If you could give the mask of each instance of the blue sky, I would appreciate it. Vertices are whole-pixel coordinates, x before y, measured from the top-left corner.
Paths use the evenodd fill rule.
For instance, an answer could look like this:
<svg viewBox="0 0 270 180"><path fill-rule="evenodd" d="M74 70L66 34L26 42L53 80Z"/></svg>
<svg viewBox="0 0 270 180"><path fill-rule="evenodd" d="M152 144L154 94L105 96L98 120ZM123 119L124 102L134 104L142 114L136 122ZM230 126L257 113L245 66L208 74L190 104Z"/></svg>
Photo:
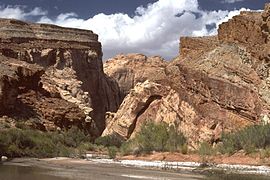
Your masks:
<svg viewBox="0 0 270 180"><path fill-rule="evenodd" d="M149 55L160 55L169 60L178 54L179 40L179 36L196 36L215 35L219 24L227 20L233 16L239 14L240 10L256 10L263 9L264 4L270 0L0 0L0 17L5 18L12 18L36 22L57 24L62 26L88 29L92 30L99 35L99 38L103 45L104 59L106 59L120 53L128 53L137 52Z"/></svg>

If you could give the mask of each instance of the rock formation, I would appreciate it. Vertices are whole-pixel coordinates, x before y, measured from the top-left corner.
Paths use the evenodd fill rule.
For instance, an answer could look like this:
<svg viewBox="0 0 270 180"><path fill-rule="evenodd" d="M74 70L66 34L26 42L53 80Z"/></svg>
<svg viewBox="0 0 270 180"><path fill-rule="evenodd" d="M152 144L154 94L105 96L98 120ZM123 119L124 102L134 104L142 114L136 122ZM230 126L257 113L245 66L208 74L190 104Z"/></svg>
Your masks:
<svg viewBox="0 0 270 180"><path fill-rule="evenodd" d="M193 149L197 148L200 142L207 141L213 143L219 143L222 132L234 131L249 125L261 123L269 123L270 117L270 4L266 4L264 12L245 12L220 25L217 36L207 37L181 37L180 55L172 61L168 62L157 56L147 57L141 54L120 55L107 61L103 69L101 45L98 41L98 36L91 31L60 27L52 25L26 23L21 21L4 19L0 19L0 121L9 122L13 127L17 122L26 121L27 125L42 130L57 130L75 125L96 137L100 135L116 135L122 139L132 138L139 131L142 124L147 121L164 122L173 125L184 133L188 140L189 147Z"/></svg>
<svg viewBox="0 0 270 180"><path fill-rule="evenodd" d="M52 127L62 127L62 124L70 125L72 121L81 124L85 124L85 129L91 134L98 136L102 132L105 127L105 115L107 111L115 112L120 104L120 95L118 86L115 81L105 75L103 70L101 44L98 41L98 36L91 31L59 27L54 25L26 23L21 21L6 19L0 19L0 51L1 57L9 58L6 66L10 66L12 70L9 70L3 67L4 71L1 70L1 86L0 101L1 109L9 109L13 106L17 106L15 99L25 106L31 113L32 118L40 120L46 120L50 119L52 123ZM35 66L41 68L43 73L39 73L38 78L33 77L34 82L28 78L36 74ZM15 65L11 63L11 59L15 60L19 67L25 64L31 68L25 69L24 67L14 70ZM18 87L24 87L23 93L18 94ZM41 89L30 87L29 86L37 85ZM2 115L7 115L3 112ZM23 85L16 85L19 83Z"/></svg>
<svg viewBox="0 0 270 180"><path fill-rule="evenodd" d="M138 132L142 123L148 120L159 122L164 121L175 126L185 134L188 139L189 147L197 149L199 143L205 141L213 143L219 142L222 132L233 131L248 125L269 121L270 112L269 69L270 45L269 41L270 5L267 4L264 12L244 12L225 23L221 24L218 31L218 36L193 38L185 37L181 38L180 53L179 57L172 61L167 66L161 63L152 69L153 72L161 67L165 77L159 78L153 73L146 79L150 80L136 85L125 98L117 112L111 120L103 133L103 136L108 135L115 134L124 139L132 138L136 132ZM113 69L107 74L122 84L118 77L122 76L122 72L106 66L106 69ZM120 66L122 66L119 57L124 58L125 65L128 56L117 56ZM135 72L130 72L129 76L134 76ZM141 65L141 70L145 67ZM129 60L131 63L135 60Z"/></svg>
<svg viewBox="0 0 270 180"><path fill-rule="evenodd" d="M123 99L137 83L143 82L147 80L154 81L159 80L166 79L165 70L167 63L165 60L158 56L148 57L144 55L140 54L130 54L124 55L122 54L108 60L104 65L104 72L109 76L116 80L119 85L122 95Z"/></svg>

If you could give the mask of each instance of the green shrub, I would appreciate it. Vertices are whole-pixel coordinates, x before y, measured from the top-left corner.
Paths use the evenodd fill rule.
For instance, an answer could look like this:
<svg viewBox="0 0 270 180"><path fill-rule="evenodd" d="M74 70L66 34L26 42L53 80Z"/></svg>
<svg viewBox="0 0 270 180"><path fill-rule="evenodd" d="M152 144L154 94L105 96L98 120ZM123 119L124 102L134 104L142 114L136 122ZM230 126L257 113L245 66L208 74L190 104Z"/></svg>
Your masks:
<svg viewBox="0 0 270 180"><path fill-rule="evenodd" d="M156 124L153 122L149 122L142 126L141 131L137 134L136 138L139 146L144 152L148 153L152 151L165 151L166 146L169 138L168 127L165 123Z"/></svg>
<svg viewBox="0 0 270 180"><path fill-rule="evenodd" d="M269 158L270 156L270 147L268 147L266 148L261 150L260 152L260 156L262 159L267 158Z"/></svg>
<svg viewBox="0 0 270 180"><path fill-rule="evenodd" d="M95 144L100 145L107 147L113 146L120 147L122 143L122 140L121 142L120 138L115 135L108 135L110 136L99 137L95 140Z"/></svg>
<svg viewBox="0 0 270 180"><path fill-rule="evenodd" d="M142 153L142 149L139 146L137 141L135 140L137 139L131 139L127 141L122 144L120 148L120 153L122 156L129 155L136 155L136 156Z"/></svg>
<svg viewBox="0 0 270 180"><path fill-rule="evenodd" d="M74 126L75 127L73 127L68 130L64 130L66 131L62 132L63 136L64 144L69 147L77 147L83 142L90 142L91 140L90 136L86 136L81 130Z"/></svg>
<svg viewBox="0 0 270 180"><path fill-rule="evenodd" d="M166 150L173 152L181 150L179 151L186 153L187 153L188 148L186 144L186 139L183 134L176 130L177 129L173 126L170 126L168 132L169 137L168 138L166 146Z"/></svg>
<svg viewBox="0 0 270 180"><path fill-rule="evenodd" d="M234 133L223 134L222 139L222 144L223 144L219 149L220 153L225 153L232 154L238 151L243 149L247 154L252 153L256 151L258 149L264 149L269 146L270 146L270 125L254 125L245 128Z"/></svg>
<svg viewBox="0 0 270 180"><path fill-rule="evenodd" d="M161 152L170 151L174 152L177 151L181 151L182 147L184 147L185 143L186 143L186 139L182 133L177 131L173 126L169 127L168 124L161 122L163 123L146 122L146 123L142 125L141 131L136 134L135 138L124 143L122 145L120 149L122 155L126 155L131 154L137 155L141 153L149 153L153 151L157 151Z"/></svg>
<svg viewBox="0 0 270 180"><path fill-rule="evenodd" d="M132 146L130 145L132 145L131 141L126 141L128 142L125 142L121 145L120 150L120 154L123 155L121 156L130 155L132 151Z"/></svg>
<svg viewBox="0 0 270 180"><path fill-rule="evenodd" d="M111 159L114 159L116 156L118 150L117 147L113 146L109 147L108 148L108 154Z"/></svg>
<svg viewBox="0 0 270 180"><path fill-rule="evenodd" d="M26 123L19 121L15 123L15 127L21 129L27 129L28 128L27 125L24 124Z"/></svg>
<svg viewBox="0 0 270 180"><path fill-rule="evenodd" d="M215 153L214 149L212 147L209 143L205 142L202 142L200 145L199 149L198 150L199 155L202 156L207 156L214 155Z"/></svg>
<svg viewBox="0 0 270 180"><path fill-rule="evenodd" d="M184 154L188 154L188 148L187 144L184 144L181 148L181 153Z"/></svg>
<svg viewBox="0 0 270 180"><path fill-rule="evenodd" d="M89 142L89 137L84 135L82 132L74 128L66 131L62 133L50 132L43 132L36 130L24 129L20 129L15 128L11 129L5 130L0 130L0 149L1 155L5 155L9 157L20 157L24 156L33 157L45 157L66 156L70 156L75 152L74 149L79 147L79 145L85 143Z"/></svg>

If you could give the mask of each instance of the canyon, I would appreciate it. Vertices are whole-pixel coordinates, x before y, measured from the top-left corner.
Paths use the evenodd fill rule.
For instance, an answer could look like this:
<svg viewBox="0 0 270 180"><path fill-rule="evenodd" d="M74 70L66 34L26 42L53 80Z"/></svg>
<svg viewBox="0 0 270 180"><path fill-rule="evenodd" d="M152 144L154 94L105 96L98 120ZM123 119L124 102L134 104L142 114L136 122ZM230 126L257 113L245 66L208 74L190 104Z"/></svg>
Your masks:
<svg viewBox="0 0 270 180"><path fill-rule="evenodd" d="M118 56L107 61L104 66L104 71L118 82L120 89L124 89L124 93L129 92L117 112L109 117L107 128L103 131L103 136L110 135L114 135L119 136L123 139L127 139L132 138L146 121L165 122L178 128L188 138L188 144L191 149L197 149L200 142L208 142L214 145L220 142L221 135L225 132L232 132L250 125L265 123L269 123L269 99L270 95L269 86L269 65L270 45L269 40L270 4L266 4L264 12L242 12L228 21L220 25L218 31L218 35L210 37L180 37L180 43L179 56L172 61L166 62L159 57L145 57L139 54L135 54Z"/></svg>
<svg viewBox="0 0 270 180"><path fill-rule="evenodd" d="M28 23L16 20L5 19L1 19L0 38L1 69L0 98L0 112L2 116L2 121L9 122L13 127L18 120L32 127L47 131L53 131L68 128L74 125L84 130L88 133L95 137L99 136L105 127L105 113L108 111L116 111L120 103L120 96L118 86L115 81L104 74L103 70L101 44L98 40L98 36L91 31L58 27L53 25Z"/></svg>
<svg viewBox="0 0 270 180"><path fill-rule="evenodd" d="M270 17L270 4L266 4L263 12L243 12L219 26L218 35L209 37L180 37L179 55L171 61L165 61L162 57L156 56L150 57L140 54L121 54L102 63L102 48L97 36L92 31L60 27L55 25L28 23L16 20L6 19L0 19L0 127L7 123L13 127L20 122L30 127L44 131L56 131L76 126L88 133L93 137L106 136L115 136L122 140L133 138L146 121L165 122L181 131L187 137L189 149L197 149L200 142L218 143L223 132L231 132L250 125L270 122Z"/></svg>

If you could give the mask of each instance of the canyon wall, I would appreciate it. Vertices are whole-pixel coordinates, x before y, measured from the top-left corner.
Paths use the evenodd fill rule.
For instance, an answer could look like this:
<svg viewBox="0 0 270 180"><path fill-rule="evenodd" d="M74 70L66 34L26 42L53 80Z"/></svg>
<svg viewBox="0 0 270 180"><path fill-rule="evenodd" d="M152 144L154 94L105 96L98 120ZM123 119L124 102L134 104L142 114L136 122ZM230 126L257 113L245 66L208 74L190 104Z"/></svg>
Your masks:
<svg viewBox="0 0 270 180"><path fill-rule="evenodd" d="M117 110L120 103L120 97L119 88L116 82L112 79L106 76L103 71L101 43L98 40L98 36L91 31L61 27L53 25L28 23L20 21L7 19L0 19L0 52L1 56L11 67L16 66L10 61L16 61L17 64L25 64L41 68L43 73L39 73L39 77L30 83L30 88L23 79L28 79L30 75L28 74L18 78L18 71L13 72L16 83L21 83L14 86L13 79L7 78L9 82L2 85L2 89L6 89L8 86L15 87L14 91L21 91L17 94L12 95L17 98L10 101L7 99L0 101L1 109L6 109L6 104L12 104L16 107L19 104L26 106L25 111L29 111L30 116L26 119L35 119L43 129L52 129L63 128L63 122L76 121L74 124L81 124L87 132L95 136L100 135L105 127L105 115L107 111L113 112ZM21 118L22 110L17 108L18 113L15 113L15 109L9 109L11 113L6 113L2 112L2 115L12 116L16 114L17 118ZM69 127L73 123L65 123ZM34 88L31 86L38 86L39 88ZM2 95L6 91L1 91Z"/></svg>
<svg viewBox="0 0 270 180"><path fill-rule="evenodd" d="M117 112L109 120L108 126L103 133L103 136L110 135L115 135L123 139L128 139L133 137L139 131L142 124L147 121L165 122L176 127L183 132L188 139L188 144L191 149L196 149L201 142L206 141L214 144L219 143L222 132L231 132L252 124L269 123L270 118L269 63L270 51L269 40L270 6L268 3L265 8L264 12L244 12L228 21L220 25L217 36L209 37L182 37L180 40L180 55L172 61L165 65L161 62L152 69L153 72L158 71L162 66L165 78L154 73L148 76L147 81L137 83L125 98ZM136 73L148 66L136 64L131 66L133 71L129 76L135 76ZM115 70L107 74L119 81L117 77L121 76L119 71ZM129 62L135 62L134 57L129 55L121 57L125 63L129 58ZM126 67L121 64L122 61L118 60L118 66ZM107 61L105 66L110 66L111 62Z"/></svg>
<svg viewBox="0 0 270 180"><path fill-rule="evenodd" d="M68 128L75 125L94 137L102 136L115 135L123 141L134 137L146 121L165 122L183 132L188 140L189 149L197 149L201 142L206 141L215 144L220 143L222 132L231 132L250 125L270 122L270 8L270 4L266 4L264 12L245 12L220 25L217 36L205 37L181 37L180 54L174 60L167 62L158 56L149 57L139 54L119 55L107 61L103 68L101 44L98 40L98 36L91 31L60 27L52 25L28 23L16 20L0 19L0 122L0 126L8 122L10 126L17 126L23 123L28 126L45 131L53 131Z"/></svg>

